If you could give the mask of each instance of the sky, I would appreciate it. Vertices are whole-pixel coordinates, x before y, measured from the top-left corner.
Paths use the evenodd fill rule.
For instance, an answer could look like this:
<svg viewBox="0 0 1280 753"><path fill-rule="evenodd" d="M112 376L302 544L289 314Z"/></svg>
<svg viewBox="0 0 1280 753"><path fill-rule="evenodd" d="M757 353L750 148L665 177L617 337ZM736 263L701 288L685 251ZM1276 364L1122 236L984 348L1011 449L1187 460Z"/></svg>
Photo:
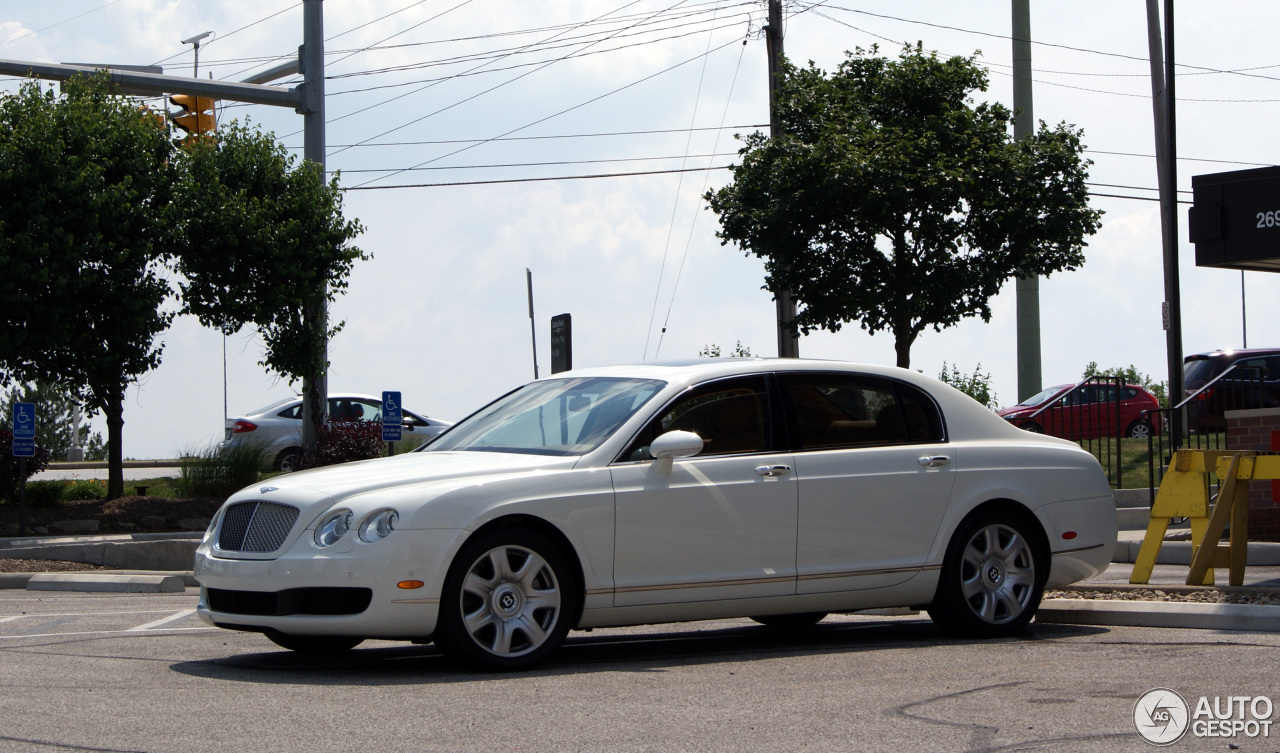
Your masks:
<svg viewBox="0 0 1280 753"><path fill-rule="evenodd" d="M721 242L701 194L727 183L742 135L768 123L764 1L731 0L326 0L327 170L339 172L346 215L367 227L356 243L373 257L358 264L330 316L346 325L330 346L330 393L402 391L405 408L451 421L534 376L525 269L533 271L537 365L548 374L550 317L572 313L575 367L695 357L709 344L776 356L775 312L760 260ZM1091 360L1106 369L1131 365L1161 381L1168 377L1161 309L1163 278L1147 42L1146 4L1137 0L1031 1L1035 118L1082 127L1090 167L1091 205L1106 212L1079 269L1040 280L1044 385L1075 382ZM192 75L192 47L179 41L212 30L200 49L199 76L236 81L290 58L302 41L302 3L292 0L245 3L184 0L0 0L0 59L161 66L170 75ZM1192 176L1280 163L1273 125L1280 110L1280 56L1273 43L1280 4L1242 1L1180 4L1176 12L1179 188L1188 202ZM162 336L162 364L129 389L125 405L124 456L164 459L220 440L224 420L293 394L293 387L260 367L261 342L249 331L226 338L182 316ZM944 56L978 54L991 86L973 98L1012 105L1010 3L1004 0L797 0L786 4L785 48L790 60L833 70L849 50L878 44L887 56L916 41ZM1240 272L1196 267L1183 204L1179 209L1183 351L1193 353L1245 345L1280 346L1280 275L1252 272ZM1015 295L1012 281L992 301L992 319L924 333L912 348L912 368L935 376L945 363L990 374L1001 405L1017 403ZM893 337L850 325L802 337L801 356L893 365ZM259 124L301 156L303 119L291 110L225 102L218 118ZM0 77L0 91L15 92L18 79Z"/></svg>

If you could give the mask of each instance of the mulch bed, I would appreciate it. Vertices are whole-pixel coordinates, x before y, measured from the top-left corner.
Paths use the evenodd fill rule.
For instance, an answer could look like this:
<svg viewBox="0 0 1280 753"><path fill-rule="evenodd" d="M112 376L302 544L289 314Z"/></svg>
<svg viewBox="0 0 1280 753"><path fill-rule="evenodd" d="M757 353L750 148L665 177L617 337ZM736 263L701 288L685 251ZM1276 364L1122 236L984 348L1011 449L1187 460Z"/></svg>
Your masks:
<svg viewBox="0 0 1280 753"><path fill-rule="evenodd" d="M181 526L181 521L203 520L207 522L221 505L223 499L185 499L144 496L124 496L111 501L89 500L63 502L55 507L27 507L26 514L27 535L59 535L53 523L62 521L97 520L100 524L96 534L109 534L203 530L203 526L197 528ZM5 530L12 524L18 524L18 507L16 503L0 504L0 530ZM47 529L47 534L33 533L38 528ZM143 518L151 518L149 526L142 523Z"/></svg>
<svg viewBox="0 0 1280 753"><path fill-rule="evenodd" d="M115 570L119 569L100 565L74 562L34 559L0 559L0 573L25 573L66 572L108 570Z"/></svg>

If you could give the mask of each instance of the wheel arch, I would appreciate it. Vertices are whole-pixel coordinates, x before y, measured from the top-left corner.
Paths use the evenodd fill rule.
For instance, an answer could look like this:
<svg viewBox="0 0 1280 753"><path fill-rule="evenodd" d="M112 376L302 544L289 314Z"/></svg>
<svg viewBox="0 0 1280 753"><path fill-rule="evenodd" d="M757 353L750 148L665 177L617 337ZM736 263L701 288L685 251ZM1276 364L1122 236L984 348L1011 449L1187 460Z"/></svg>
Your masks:
<svg viewBox="0 0 1280 753"><path fill-rule="evenodd" d="M585 578L583 566L576 548L567 536L557 526L543 518L525 513L511 513L486 522L459 542L454 558L475 538L498 530L521 529L532 531L544 537L557 546L569 561L575 581L573 585L576 596L575 612L570 615L570 626L576 626L581 618L585 596Z"/></svg>
<svg viewBox="0 0 1280 753"><path fill-rule="evenodd" d="M1020 502L1009 498L997 497L978 504L966 513L952 530L943 552L949 551L956 540L957 533L964 529L973 519L987 514L1002 513L1022 518L1026 522L1031 525L1031 531L1037 539L1036 543L1044 557L1045 562L1051 565L1052 553L1048 536L1048 528L1037 512Z"/></svg>

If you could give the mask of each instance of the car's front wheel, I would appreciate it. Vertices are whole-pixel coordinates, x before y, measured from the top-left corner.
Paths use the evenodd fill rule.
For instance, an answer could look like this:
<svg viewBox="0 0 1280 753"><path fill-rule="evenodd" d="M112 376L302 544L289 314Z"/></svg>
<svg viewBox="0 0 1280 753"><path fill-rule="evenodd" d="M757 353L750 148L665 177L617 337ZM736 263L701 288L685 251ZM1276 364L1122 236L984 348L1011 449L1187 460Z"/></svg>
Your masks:
<svg viewBox="0 0 1280 753"><path fill-rule="evenodd" d="M1028 513L1015 513L1011 511L992 511L966 520L955 533L946 553L934 602L928 606L928 614L938 626L949 632L969 637L989 638L1012 635L1027 626L1039 605L1048 573L1049 554L1040 529Z"/></svg>
<svg viewBox="0 0 1280 753"><path fill-rule="evenodd" d="M301 653L318 655L340 653L351 649L362 642L363 638L338 636L302 636L268 632L265 636L278 646Z"/></svg>
<svg viewBox="0 0 1280 753"><path fill-rule="evenodd" d="M445 582L435 642L445 654L466 665L488 671L506 671L527 668L545 659L561 645L577 612L579 597L578 580L565 555L549 540L535 532L521 529L499 529L473 539L462 549L450 569Z"/></svg>

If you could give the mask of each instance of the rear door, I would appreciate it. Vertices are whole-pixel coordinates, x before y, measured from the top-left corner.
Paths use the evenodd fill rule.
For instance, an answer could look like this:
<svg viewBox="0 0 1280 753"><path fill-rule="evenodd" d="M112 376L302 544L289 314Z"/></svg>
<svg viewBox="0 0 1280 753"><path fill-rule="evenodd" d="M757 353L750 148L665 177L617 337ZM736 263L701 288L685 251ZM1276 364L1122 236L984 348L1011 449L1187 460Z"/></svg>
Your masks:
<svg viewBox="0 0 1280 753"><path fill-rule="evenodd" d="M936 404L923 391L902 382L866 375L843 373L791 373L777 377L788 414L799 487L797 567L799 593L817 593L889 586L909 579L924 566L949 501L959 459L946 438L942 419Z"/></svg>

